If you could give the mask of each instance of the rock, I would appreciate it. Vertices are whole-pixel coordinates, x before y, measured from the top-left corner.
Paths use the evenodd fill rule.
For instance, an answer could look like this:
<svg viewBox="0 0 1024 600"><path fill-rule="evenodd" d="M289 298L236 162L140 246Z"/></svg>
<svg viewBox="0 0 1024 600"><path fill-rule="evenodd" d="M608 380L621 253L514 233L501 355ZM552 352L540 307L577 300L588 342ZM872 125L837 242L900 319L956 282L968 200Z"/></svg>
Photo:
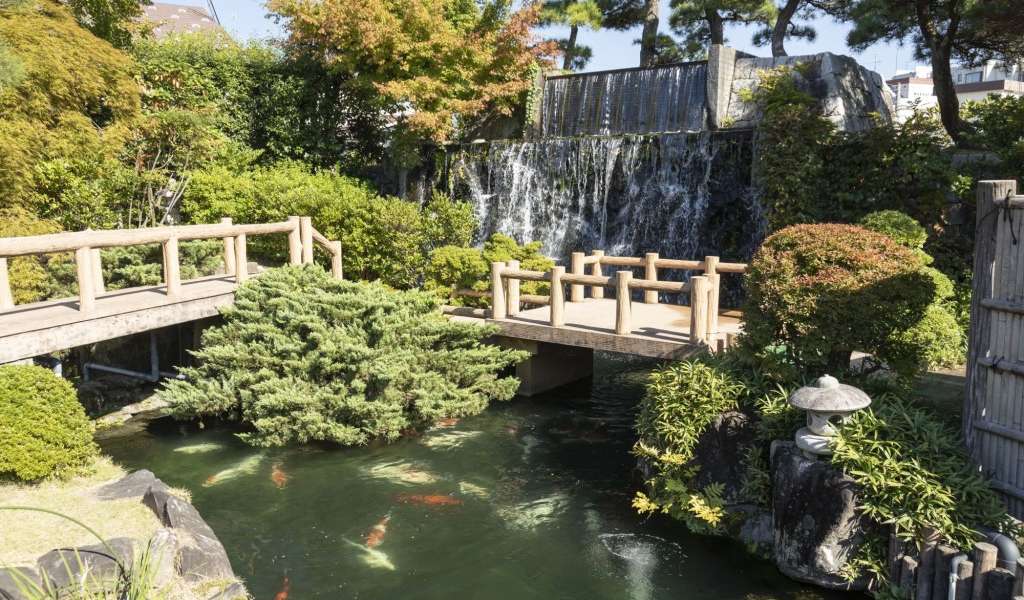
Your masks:
<svg viewBox="0 0 1024 600"><path fill-rule="evenodd" d="M157 531L149 542L148 551L153 571L153 586L158 589L164 588L172 581L176 574L176 564L179 545L178 536L174 530L165 528Z"/></svg>
<svg viewBox="0 0 1024 600"><path fill-rule="evenodd" d="M715 420L701 435L695 447L693 460L700 468L695 480L696 487L703 489L711 484L719 483L724 486L723 496L727 503L735 503L740 501L746 466L743 456L747 449L754 443L756 434L755 428L749 417L742 413L734 411L721 414Z"/></svg>
<svg viewBox="0 0 1024 600"><path fill-rule="evenodd" d="M188 581L197 581L205 579L214 579L233 578L234 574L229 559L223 546L212 530L192 505L174 496L168 496L165 501L163 521L166 526L174 528L179 537L176 571Z"/></svg>
<svg viewBox="0 0 1024 600"><path fill-rule="evenodd" d="M146 506L164 523L165 508L167 500L172 497L168 489L163 488L161 489L151 489L143 496L142 503Z"/></svg>
<svg viewBox="0 0 1024 600"><path fill-rule="evenodd" d="M165 491L168 487L154 475L151 471L143 469L134 472L117 481L101 487L97 492L97 497L103 500L111 500L136 497L143 497L152 488Z"/></svg>
<svg viewBox="0 0 1024 600"><path fill-rule="evenodd" d="M247 590L240 582L232 582L214 593L206 600L247 600L249 597Z"/></svg>
<svg viewBox="0 0 1024 600"><path fill-rule="evenodd" d="M862 590L866 589L866 581L847 582L839 573L842 568L856 552L862 541L866 521L856 510L856 487L853 480L826 462L808 458L791 442L777 442L773 444L771 461L773 500L774 561L782 572L793 579L831 589Z"/></svg>
<svg viewBox="0 0 1024 600"><path fill-rule="evenodd" d="M41 580L46 581L53 588L59 590L68 588L72 583L84 580L88 583L102 583L115 580L120 574L118 562L126 568L131 568L135 557L135 540L128 538L114 538L103 544L85 546L74 549L60 549L49 552L38 559L37 564Z"/></svg>
<svg viewBox="0 0 1024 600"><path fill-rule="evenodd" d="M39 576L36 570L28 567L19 567L15 568L6 568L0 569L0 600L27 600L31 597L22 594L20 590L34 591L36 586L40 584Z"/></svg>
<svg viewBox="0 0 1024 600"><path fill-rule="evenodd" d="M756 512L749 513L743 521L739 529L737 538L755 553L763 557L770 557L773 549L774 535L772 514L767 510L762 509Z"/></svg>

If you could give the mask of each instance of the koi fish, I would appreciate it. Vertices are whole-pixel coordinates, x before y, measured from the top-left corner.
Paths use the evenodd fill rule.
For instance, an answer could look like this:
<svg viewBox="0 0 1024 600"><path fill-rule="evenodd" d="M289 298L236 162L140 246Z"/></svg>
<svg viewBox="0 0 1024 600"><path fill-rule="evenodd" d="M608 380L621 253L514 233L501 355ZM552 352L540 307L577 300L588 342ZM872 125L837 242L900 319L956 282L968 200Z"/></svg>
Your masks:
<svg viewBox="0 0 1024 600"><path fill-rule="evenodd" d="M436 482L440 478L435 474L427 471L414 468L412 464L404 462L390 462L376 465L366 470L366 474L372 477L388 480L394 483L410 485L425 484L431 484Z"/></svg>
<svg viewBox="0 0 1024 600"><path fill-rule="evenodd" d="M448 428L456 426L460 421L460 419L452 417L453 418L447 418L441 419L435 422L434 426L440 428Z"/></svg>
<svg viewBox="0 0 1024 600"><path fill-rule="evenodd" d="M365 539L365 544L367 548L373 549L380 545L383 541L387 531L387 525L391 518L390 513L381 519L378 523L373 526Z"/></svg>
<svg viewBox="0 0 1024 600"><path fill-rule="evenodd" d="M290 478L290 476L282 470L281 463L273 463L271 471L271 479L275 486L279 489L285 488Z"/></svg>
<svg viewBox="0 0 1024 600"><path fill-rule="evenodd" d="M179 447L173 450L173 452L191 455L194 454L206 453L216 451L224 448L224 445L217 443L200 443L202 444L197 444Z"/></svg>
<svg viewBox="0 0 1024 600"><path fill-rule="evenodd" d="M429 435L420 442L428 448L438 450L448 450L457 448L461 446L468 440L473 439L482 435L483 431L453 431L449 432L440 432Z"/></svg>
<svg viewBox="0 0 1024 600"><path fill-rule="evenodd" d="M428 506L456 506L464 504L462 500L448 495L431 495L409 494L401 493L396 496L396 501L407 504L414 504Z"/></svg>
<svg viewBox="0 0 1024 600"><path fill-rule="evenodd" d="M361 557L364 563L371 568L378 568L393 571L397 570L395 566L387 555L381 551L358 544L347 539L344 539L345 542L357 549L361 552Z"/></svg>
<svg viewBox="0 0 1024 600"><path fill-rule="evenodd" d="M259 454L245 458L234 466L223 470L208 477L202 485L205 487L210 487L245 474L250 474L254 473L264 458L262 454Z"/></svg>
<svg viewBox="0 0 1024 600"><path fill-rule="evenodd" d="M490 497L490 492L486 489L480 486L467 482L459 482L459 492L464 495L468 495L481 500L488 500Z"/></svg>
<svg viewBox="0 0 1024 600"><path fill-rule="evenodd" d="M289 596L290 590L290 580L286 575L283 579L282 587L280 591L275 595L274 600L287 600Z"/></svg>

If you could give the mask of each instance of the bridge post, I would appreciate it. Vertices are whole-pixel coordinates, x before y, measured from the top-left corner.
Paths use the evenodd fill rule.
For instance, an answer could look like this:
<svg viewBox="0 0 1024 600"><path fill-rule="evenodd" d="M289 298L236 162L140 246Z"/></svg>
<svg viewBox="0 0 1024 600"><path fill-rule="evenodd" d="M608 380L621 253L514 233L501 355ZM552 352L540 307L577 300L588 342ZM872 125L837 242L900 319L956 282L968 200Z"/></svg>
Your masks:
<svg viewBox="0 0 1024 600"><path fill-rule="evenodd" d="M0 310L10 309L15 306L10 286L8 268L8 262L6 257L0 257Z"/></svg>
<svg viewBox="0 0 1024 600"><path fill-rule="evenodd" d="M520 280L513 278L509 278L507 282L507 314L514 317L519 314L521 306L520 299ZM520 266L520 261L514 259L507 262L508 269L513 270L519 270Z"/></svg>
<svg viewBox="0 0 1024 600"><path fill-rule="evenodd" d="M603 276L602 270L601 259L604 255L604 251L595 249L591 253L598 259L593 263L591 275L600 277ZM591 297L597 299L604 298L604 290L603 286L591 286Z"/></svg>
<svg viewBox="0 0 1024 600"><path fill-rule="evenodd" d="M492 262L491 269L491 292L492 313L491 318L494 320L503 320L507 318L506 303L506 297L501 273L506 267L505 262Z"/></svg>
<svg viewBox="0 0 1024 600"><path fill-rule="evenodd" d="M291 224L293 228L288 234L289 250L289 264L296 265L302 264L302 250L301 227L301 221L299 216L291 216L287 219Z"/></svg>
<svg viewBox="0 0 1024 600"><path fill-rule="evenodd" d="M302 260L303 264L309 264L313 263L314 246L313 245L313 229L311 217L305 216L300 218L300 229L302 248Z"/></svg>
<svg viewBox="0 0 1024 600"><path fill-rule="evenodd" d="M343 279L343 254L341 241L331 241L332 257L332 274L335 278L340 280Z"/></svg>
<svg viewBox="0 0 1024 600"><path fill-rule="evenodd" d="M629 287L632 277L632 271L628 270L621 270L616 272L616 335L628 335L631 331L631 293Z"/></svg>
<svg viewBox="0 0 1024 600"><path fill-rule="evenodd" d="M709 280L704 276L695 276L690 278L690 306L691 316L690 335L692 343L705 343L707 339Z"/></svg>
<svg viewBox="0 0 1024 600"><path fill-rule="evenodd" d="M660 255L656 252L652 253L650 252L645 254L645 273L644 278L647 280L658 281L658 273L656 263ZM644 290L644 302L648 304L657 304L659 299L659 294L657 290Z"/></svg>
<svg viewBox="0 0 1024 600"><path fill-rule="evenodd" d="M234 237L235 273L235 279L238 284L244 283L248 278L247 243L246 236L243 232Z"/></svg>
<svg viewBox="0 0 1024 600"><path fill-rule="evenodd" d="M234 238L230 237L223 237L225 274L229 276L236 274L235 268L236 268L235 246ZM229 217L224 217L219 221L224 225L231 225L233 220Z"/></svg>
<svg viewBox="0 0 1024 600"><path fill-rule="evenodd" d="M718 332L719 326L719 307L720 285L720 275L717 271L719 261L719 257L715 256L705 256L705 275L708 279L709 285L708 320L708 326L707 331L709 338L713 338Z"/></svg>
<svg viewBox="0 0 1024 600"><path fill-rule="evenodd" d="M574 275L584 275L585 266L584 263L585 254L582 252L573 252L571 255L571 273ZM570 302L583 302L585 289L582 284L572 284L570 287Z"/></svg>
<svg viewBox="0 0 1024 600"><path fill-rule="evenodd" d="M551 271L550 294L550 326L558 328L564 326L564 286L562 282L562 278L565 272L565 266L554 266Z"/></svg>
<svg viewBox="0 0 1024 600"><path fill-rule="evenodd" d="M177 238L172 237L163 242L164 268L164 274L167 296L171 298L179 298L181 295L181 287L179 253L179 246Z"/></svg>
<svg viewBox="0 0 1024 600"><path fill-rule="evenodd" d="M89 247L81 247L76 249L75 254L77 277L77 282L79 289L79 310L83 313L89 313L95 308L95 295L93 287L94 279L92 272L92 266L93 264L91 250Z"/></svg>
<svg viewBox="0 0 1024 600"><path fill-rule="evenodd" d="M103 277L101 251L98 249L92 249L92 269L94 280L94 290L97 294L105 292L105 285Z"/></svg>

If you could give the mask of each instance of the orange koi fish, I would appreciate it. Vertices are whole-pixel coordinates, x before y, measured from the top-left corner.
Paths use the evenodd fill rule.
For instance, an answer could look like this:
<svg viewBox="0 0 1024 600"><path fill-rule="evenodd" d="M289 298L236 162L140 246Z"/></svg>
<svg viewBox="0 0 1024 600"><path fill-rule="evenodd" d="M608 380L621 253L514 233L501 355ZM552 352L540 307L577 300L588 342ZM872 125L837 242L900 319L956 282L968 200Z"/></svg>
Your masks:
<svg viewBox="0 0 1024 600"><path fill-rule="evenodd" d="M435 422L435 427L445 428L454 427L460 422L460 418L447 418L441 419Z"/></svg>
<svg viewBox="0 0 1024 600"><path fill-rule="evenodd" d="M271 479L278 489L285 488L290 478L290 477L282 468L280 463L273 463L271 471Z"/></svg>
<svg viewBox="0 0 1024 600"><path fill-rule="evenodd" d="M405 494L404 493L396 495L396 500L402 503L429 506L456 506L464 504L462 500L448 495L433 495Z"/></svg>
<svg viewBox="0 0 1024 600"><path fill-rule="evenodd" d="M380 545L383 541L387 531L387 525L391 517L390 514L384 517L370 530L365 539L365 544L367 548L373 549Z"/></svg>
<svg viewBox="0 0 1024 600"><path fill-rule="evenodd" d="M289 596L290 590L290 580L286 575L283 579L282 587L280 591L275 595L274 600L287 600Z"/></svg>

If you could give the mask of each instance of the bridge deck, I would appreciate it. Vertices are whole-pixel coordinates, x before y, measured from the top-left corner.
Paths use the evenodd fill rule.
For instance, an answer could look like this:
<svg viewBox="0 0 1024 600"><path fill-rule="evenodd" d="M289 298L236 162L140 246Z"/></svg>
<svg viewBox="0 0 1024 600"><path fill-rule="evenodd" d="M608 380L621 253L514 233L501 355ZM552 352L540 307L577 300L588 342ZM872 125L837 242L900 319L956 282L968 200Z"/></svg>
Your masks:
<svg viewBox="0 0 1024 600"><path fill-rule="evenodd" d="M209 317L218 314L218 307L232 303L236 286L234 278L227 276L212 276L182 282L180 296L173 300L167 296L165 285L152 286L112 291L97 296L94 310L84 315L80 312L77 300L65 299L17 306L0 312L0 364L27 358Z"/></svg>
<svg viewBox="0 0 1024 600"><path fill-rule="evenodd" d="M586 299L582 302L565 302L565 326L557 329L549 325L550 307L541 307L523 311L516 316L499 321L493 321L485 311L466 309L451 310L451 319L460 321L495 324L501 328L503 336L657 358L681 358L698 351L690 337L690 307L663 303L649 304L634 301L631 306L632 318L632 333L623 336L615 333L616 299ZM741 332L741 315L736 311L720 311L718 338Z"/></svg>

